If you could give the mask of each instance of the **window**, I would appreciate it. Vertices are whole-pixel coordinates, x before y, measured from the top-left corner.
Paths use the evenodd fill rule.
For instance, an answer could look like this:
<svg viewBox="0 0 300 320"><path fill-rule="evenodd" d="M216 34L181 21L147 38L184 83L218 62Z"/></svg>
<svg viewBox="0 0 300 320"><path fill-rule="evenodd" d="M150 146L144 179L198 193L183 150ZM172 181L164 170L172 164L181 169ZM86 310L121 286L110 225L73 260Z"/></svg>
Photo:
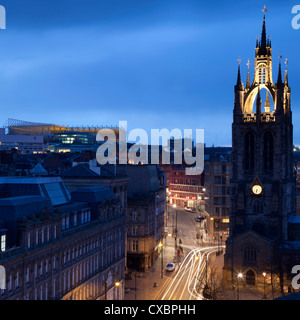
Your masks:
<svg viewBox="0 0 300 320"><path fill-rule="evenodd" d="M55 291L57 290L55 290L56 288L55 289L56 281L57 280L53 279L52 288L52 298L54 299L56 295Z"/></svg>
<svg viewBox="0 0 300 320"><path fill-rule="evenodd" d="M273 169L273 136L270 132L266 132L264 136L264 151L263 155L264 163L264 169L268 172L272 171Z"/></svg>
<svg viewBox="0 0 300 320"><path fill-rule="evenodd" d="M35 233L36 236L35 241L37 246L39 243L39 234L37 229Z"/></svg>
<svg viewBox="0 0 300 320"><path fill-rule="evenodd" d="M45 232L44 227L41 232L41 242L43 245L44 241L44 234Z"/></svg>
<svg viewBox="0 0 300 320"><path fill-rule="evenodd" d="M19 286L19 271L17 271L15 277L15 288L18 288Z"/></svg>
<svg viewBox="0 0 300 320"><path fill-rule="evenodd" d="M77 213L74 213L73 220L73 224L75 228L77 225Z"/></svg>
<svg viewBox="0 0 300 320"><path fill-rule="evenodd" d="M44 275L43 274L43 262L41 259L40 266L40 276Z"/></svg>
<svg viewBox="0 0 300 320"><path fill-rule="evenodd" d="M70 222L69 224L70 220L69 215L67 215L66 218L66 229L70 229L69 228Z"/></svg>
<svg viewBox="0 0 300 320"><path fill-rule="evenodd" d="M34 266L34 277L37 278L37 263L35 263Z"/></svg>
<svg viewBox="0 0 300 320"><path fill-rule="evenodd" d="M30 280L30 271L29 267L27 267L26 272L26 282L27 284Z"/></svg>
<svg viewBox="0 0 300 320"><path fill-rule="evenodd" d="M221 176L214 176L214 184L218 185L221 184L222 184L222 180Z"/></svg>
<svg viewBox="0 0 300 320"><path fill-rule="evenodd" d="M249 263L250 262L254 263L255 261L256 263L256 249L252 247L245 247L244 252L244 261Z"/></svg>
<svg viewBox="0 0 300 320"><path fill-rule="evenodd" d="M267 68L263 67L259 69L259 83L261 84L265 84L266 82L266 69Z"/></svg>
<svg viewBox="0 0 300 320"><path fill-rule="evenodd" d="M45 264L45 272L47 275L48 271L48 259L46 259Z"/></svg>
<svg viewBox="0 0 300 320"><path fill-rule="evenodd" d="M251 132L249 132L245 134L245 147L244 162L245 170L249 171L253 171L254 170L254 166L255 144L255 138L253 133Z"/></svg>
<svg viewBox="0 0 300 320"><path fill-rule="evenodd" d="M138 252L138 240L133 240L132 245L132 251L134 252Z"/></svg>
<svg viewBox="0 0 300 320"><path fill-rule="evenodd" d="M137 221L138 220L137 217L138 216L136 211L135 210L132 214L132 221Z"/></svg>
<svg viewBox="0 0 300 320"><path fill-rule="evenodd" d="M12 276L10 273L8 280L8 291L11 291L12 289Z"/></svg>
<svg viewBox="0 0 300 320"><path fill-rule="evenodd" d="M1 250L3 253L6 249L6 235L1 235Z"/></svg>
<svg viewBox="0 0 300 320"><path fill-rule="evenodd" d="M65 217L63 217L62 220L62 228L61 228L63 232L65 229L65 225L66 225L65 221Z"/></svg>
<svg viewBox="0 0 300 320"><path fill-rule="evenodd" d="M138 226L133 226L132 229L132 235L134 235L134 236L138 234Z"/></svg>

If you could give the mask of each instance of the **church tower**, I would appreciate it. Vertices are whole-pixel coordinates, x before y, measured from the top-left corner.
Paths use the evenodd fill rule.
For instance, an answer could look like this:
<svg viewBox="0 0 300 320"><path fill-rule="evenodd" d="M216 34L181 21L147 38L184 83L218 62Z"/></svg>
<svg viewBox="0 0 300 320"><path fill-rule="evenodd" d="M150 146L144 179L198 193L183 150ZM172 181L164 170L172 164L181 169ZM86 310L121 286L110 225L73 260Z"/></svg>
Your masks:
<svg viewBox="0 0 300 320"><path fill-rule="evenodd" d="M273 71L272 48L270 37L266 34L266 7L264 13L261 37L256 42L254 72L254 78L251 85L249 70L250 62L247 63L248 69L246 88L243 83L241 75L240 58L238 69L237 82L234 89L235 95L232 130L232 168L231 191L230 234L226 244L226 251L224 259L223 278L224 284L231 285L236 285L238 273L243 275L242 284L262 288L264 281L264 276L269 275L277 268L279 262L278 249L282 243L288 239L288 217L295 214L295 179L293 173L293 131L291 105L290 97L291 91L288 84L287 59L284 80L282 76L281 56L279 62L277 82L273 82Z"/></svg>

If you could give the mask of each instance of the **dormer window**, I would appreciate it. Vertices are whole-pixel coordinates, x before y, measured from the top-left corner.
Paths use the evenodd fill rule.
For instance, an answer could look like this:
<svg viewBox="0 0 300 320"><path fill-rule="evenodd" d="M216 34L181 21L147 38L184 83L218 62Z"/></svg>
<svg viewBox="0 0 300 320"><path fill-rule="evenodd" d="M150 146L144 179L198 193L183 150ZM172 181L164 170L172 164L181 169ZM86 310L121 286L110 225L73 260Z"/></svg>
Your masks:
<svg viewBox="0 0 300 320"><path fill-rule="evenodd" d="M2 235L1 236L1 252L4 252L6 249L6 235L4 234Z"/></svg>

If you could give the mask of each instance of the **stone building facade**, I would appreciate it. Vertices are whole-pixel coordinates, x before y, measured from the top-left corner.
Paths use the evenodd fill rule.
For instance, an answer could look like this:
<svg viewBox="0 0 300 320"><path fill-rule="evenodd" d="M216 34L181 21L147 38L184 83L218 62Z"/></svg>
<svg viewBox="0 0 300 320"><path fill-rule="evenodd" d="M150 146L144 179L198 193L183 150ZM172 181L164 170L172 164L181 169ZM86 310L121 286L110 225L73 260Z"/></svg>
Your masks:
<svg viewBox="0 0 300 320"><path fill-rule="evenodd" d="M236 285L238 273L242 274L241 285L262 288L265 280L269 287L278 283L282 292L284 288L284 275L285 247L291 245L289 235L289 217L295 215L295 177L293 167L293 133L292 116L287 68L283 80L280 61L276 85L274 84L272 74L272 49L271 42L266 33L266 20L264 15L261 39L257 42L255 50L254 81L250 84L249 63L246 87L242 84L240 65L238 71L237 83L235 87L235 99L233 115L232 136L232 177L230 185L231 192L230 235L226 244L226 252L224 260L223 279L226 285ZM265 104L262 103L262 92L266 92Z"/></svg>
<svg viewBox="0 0 300 320"><path fill-rule="evenodd" d="M6 270L6 288L0 291L0 300L67 300L124 299L125 246L126 232L125 228L126 218L119 200L115 198L111 190L104 187L95 187L77 190L71 194L71 202L54 207L49 200L39 196L25 196L0 199L1 215L1 230L5 229L8 238L15 233L10 232L11 228L17 228L15 243L10 242L0 254L0 263ZM6 210L13 219L9 220L3 214ZM31 205L24 210L24 204Z"/></svg>

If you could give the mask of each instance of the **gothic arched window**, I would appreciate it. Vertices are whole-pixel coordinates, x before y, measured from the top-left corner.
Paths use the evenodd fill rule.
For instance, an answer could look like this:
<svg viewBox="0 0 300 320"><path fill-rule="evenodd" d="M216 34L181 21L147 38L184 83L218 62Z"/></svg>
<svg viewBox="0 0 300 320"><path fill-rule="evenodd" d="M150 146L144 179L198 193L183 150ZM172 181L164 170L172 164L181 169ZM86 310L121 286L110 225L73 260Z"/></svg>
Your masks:
<svg viewBox="0 0 300 320"><path fill-rule="evenodd" d="M255 160L254 162L255 156L255 137L253 133L251 132L247 132L245 135L245 152L244 156L245 170L249 171L253 171L254 170L254 166Z"/></svg>
<svg viewBox="0 0 300 320"><path fill-rule="evenodd" d="M256 262L256 250L255 248L251 246L252 247L245 247L244 250L244 262L252 262L252 263Z"/></svg>
<svg viewBox="0 0 300 320"><path fill-rule="evenodd" d="M263 204L261 200L255 200L254 204L253 205L253 212L256 213L262 213L263 211Z"/></svg>
<svg viewBox="0 0 300 320"><path fill-rule="evenodd" d="M267 131L264 135L264 149L263 154L264 166L264 170L268 172L272 171L273 169L273 158L274 144L273 137L272 133L268 132Z"/></svg>
<svg viewBox="0 0 300 320"><path fill-rule="evenodd" d="M259 67L259 83L261 84L265 84L266 82L266 69L265 67L261 67L260 69Z"/></svg>

